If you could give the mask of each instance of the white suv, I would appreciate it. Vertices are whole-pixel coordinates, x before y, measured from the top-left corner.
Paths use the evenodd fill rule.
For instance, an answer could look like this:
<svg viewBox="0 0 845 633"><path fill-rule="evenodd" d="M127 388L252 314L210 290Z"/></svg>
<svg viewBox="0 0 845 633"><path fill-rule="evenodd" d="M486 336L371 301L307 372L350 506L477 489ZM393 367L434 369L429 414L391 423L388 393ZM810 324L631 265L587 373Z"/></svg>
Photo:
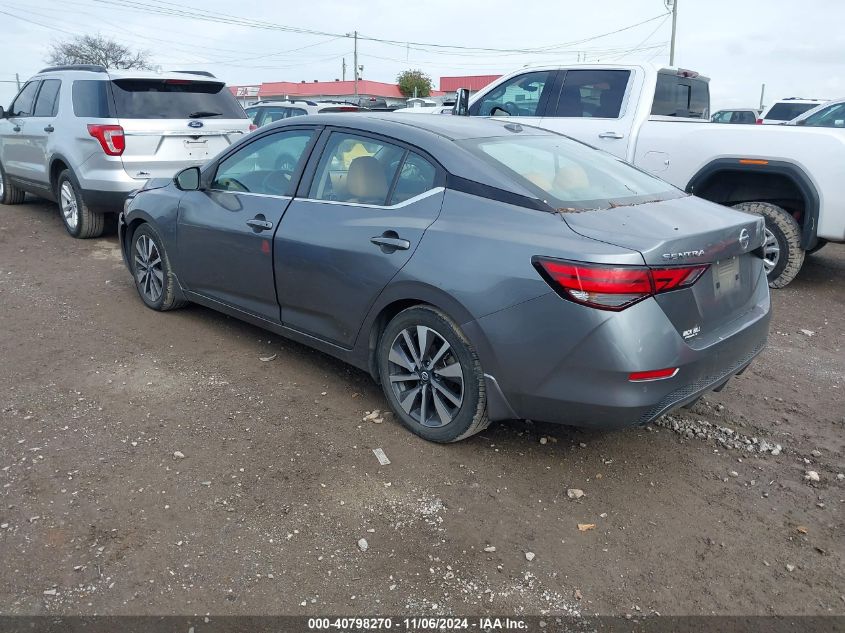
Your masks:
<svg viewBox="0 0 845 633"><path fill-rule="evenodd" d="M311 114L335 112L356 112L363 109L354 104L340 101L318 102L307 100L267 100L258 102L247 107L246 112L255 126L260 127L282 119Z"/></svg>
<svg viewBox="0 0 845 633"><path fill-rule="evenodd" d="M66 229L74 238L98 237L104 230L104 214L121 212L128 193L141 187L149 178L170 177L187 166L200 165L250 130L250 120L225 85L206 72L181 72L161 73L107 70L98 65L74 65L46 68L27 81L6 112L0 106L0 204L19 204L27 192L58 202Z"/></svg>
<svg viewBox="0 0 845 633"><path fill-rule="evenodd" d="M821 99L807 99L792 97L776 101L772 105L765 109L760 119L756 120L758 124L783 124L792 120L810 110L818 106L827 102L827 100Z"/></svg>

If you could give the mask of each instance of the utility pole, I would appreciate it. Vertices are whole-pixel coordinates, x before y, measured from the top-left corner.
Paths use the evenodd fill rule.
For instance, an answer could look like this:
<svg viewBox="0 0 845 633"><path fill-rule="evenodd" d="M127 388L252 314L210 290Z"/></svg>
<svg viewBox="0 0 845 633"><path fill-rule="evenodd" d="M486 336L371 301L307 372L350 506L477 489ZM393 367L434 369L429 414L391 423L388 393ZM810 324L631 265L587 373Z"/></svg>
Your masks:
<svg viewBox="0 0 845 633"><path fill-rule="evenodd" d="M20 89L21 88L19 75L17 72L15 75L15 79L18 92Z"/></svg>
<svg viewBox="0 0 845 633"><path fill-rule="evenodd" d="M345 58L346 57L342 58L342 81L346 82L346 63Z"/></svg>
<svg viewBox="0 0 845 633"><path fill-rule="evenodd" d="M677 19L677 8L678 0L666 0L667 4L671 2L672 18L672 26L670 50L670 56L669 65L674 67L675 61L676 35Z"/></svg>
<svg viewBox="0 0 845 633"><path fill-rule="evenodd" d="M356 98L356 100L359 95L358 88L358 36L357 29L354 33L354 56L353 60L354 88L354 95Z"/></svg>
<svg viewBox="0 0 845 633"><path fill-rule="evenodd" d="M764 82L762 85L760 98L760 102L759 109L762 111L764 108L764 101L766 84Z"/></svg>

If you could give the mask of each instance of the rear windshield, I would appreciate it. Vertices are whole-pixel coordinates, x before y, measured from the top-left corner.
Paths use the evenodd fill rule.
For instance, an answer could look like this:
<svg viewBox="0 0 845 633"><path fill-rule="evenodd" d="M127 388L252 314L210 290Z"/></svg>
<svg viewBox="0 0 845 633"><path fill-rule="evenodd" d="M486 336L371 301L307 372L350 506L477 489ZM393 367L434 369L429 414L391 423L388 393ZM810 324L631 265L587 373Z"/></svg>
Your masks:
<svg viewBox="0 0 845 633"><path fill-rule="evenodd" d="M814 104L781 102L782 103L776 103L764 117L766 120L789 121L797 117L811 109L817 107L818 104Z"/></svg>
<svg viewBox="0 0 845 633"><path fill-rule="evenodd" d="M709 115L710 100L708 82L704 80L667 73L659 73L657 78L655 95L651 114L655 115L688 118L707 119Z"/></svg>
<svg viewBox="0 0 845 633"><path fill-rule="evenodd" d="M245 119L247 115L231 93L223 83L206 81L143 79L121 79L112 82L112 91L117 117L131 119L171 119L204 118Z"/></svg>
<svg viewBox="0 0 845 633"><path fill-rule="evenodd" d="M512 179L535 193L538 197L557 209L568 211L608 208L681 197L686 194L666 183L608 154L563 136L537 136L472 139L459 144Z"/></svg>

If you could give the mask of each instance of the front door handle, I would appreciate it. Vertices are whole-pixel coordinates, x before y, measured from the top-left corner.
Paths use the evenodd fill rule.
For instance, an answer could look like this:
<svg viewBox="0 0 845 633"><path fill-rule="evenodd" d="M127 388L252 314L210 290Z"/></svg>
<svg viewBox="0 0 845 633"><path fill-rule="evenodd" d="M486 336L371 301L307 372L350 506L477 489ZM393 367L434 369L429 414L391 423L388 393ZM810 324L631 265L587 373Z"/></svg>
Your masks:
<svg viewBox="0 0 845 633"><path fill-rule="evenodd" d="M598 136L603 139L623 139L624 135L620 133L612 131L607 131L609 132L600 133Z"/></svg>
<svg viewBox="0 0 845 633"><path fill-rule="evenodd" d="M408 250L411 245L409 241L401 238L398 235L395 231L387 231L380 236L373 237L370 239L371 243L378 246L386 253L391 253L397 250Z"/></svg>
<svg viewBox="0 0 845 633"><path fill-rule="evenodd" d="M273 228L273 223L267 220L263 214L259 214L254 218L246 221L246 224L252 228L256 233L266 230L269 230Z"/></svg>
<svg viewBox="0 0 845 633"><path fill-rule="evenodd" d="M54 131L54 127L51 125L47 125L44 129L45 132L51 133Z"/></svg>
<svg viewBox="0 0 845 633"><path fill-rule="evenodd" d="M21 127L19 125L15 125L13 128L14 133L15 132L19 132L21 131Z"/></svg>

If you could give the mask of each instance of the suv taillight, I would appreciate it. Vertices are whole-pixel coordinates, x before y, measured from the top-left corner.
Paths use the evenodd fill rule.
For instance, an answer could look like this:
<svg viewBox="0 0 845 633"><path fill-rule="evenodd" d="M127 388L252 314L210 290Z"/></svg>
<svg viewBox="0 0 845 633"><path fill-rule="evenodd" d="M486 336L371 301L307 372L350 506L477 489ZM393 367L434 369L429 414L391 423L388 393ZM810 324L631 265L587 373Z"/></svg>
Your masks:
<svg viewBox="0 0 845 633"><path fill-rule="evenodd" d="M110 156L121 156L125 148L125 140L124 131L122 127L118 125L109 125L89 124L87 127L90 135L98 140L104 152Z"/></svg>
<svg viewBox="0 0 845 633"><path fill-rule="evenodd" d="M562 297L584 305L605 310L620 311L650 296L692 286L710 265L680 266L654 268L643 266L618 266L590 264L547 259L535 257L533 263L543 277Z"/></svg>
<svg viewBox="0 0 845 633"><path fill-rule="evenodd" d="M762 125L763 123L763 119L761 118L757 118L755 123L758 125Z"/></svg>

